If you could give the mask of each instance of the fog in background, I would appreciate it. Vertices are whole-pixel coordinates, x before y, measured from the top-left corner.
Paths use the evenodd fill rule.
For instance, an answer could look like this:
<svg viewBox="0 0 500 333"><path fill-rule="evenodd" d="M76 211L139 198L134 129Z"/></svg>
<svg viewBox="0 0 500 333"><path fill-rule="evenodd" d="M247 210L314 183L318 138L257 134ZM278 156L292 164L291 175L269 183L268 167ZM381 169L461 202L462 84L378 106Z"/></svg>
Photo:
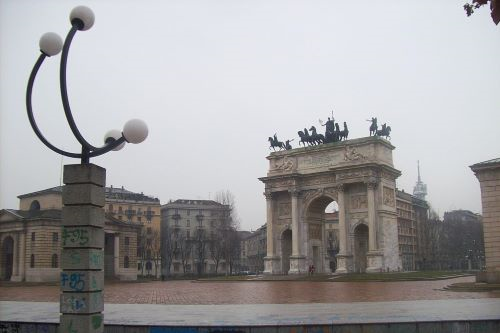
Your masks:
<svg viewBox="0 0 500 333"><path fill-rule="evenodd" d="M462 7L464 1L280 1L276 0L150 1L55 1L0 0L0 208L18 208L18 195L60 185L61 164L80 163L75 159L63 158L49 150L36 138L26 116L25 93L28 76L39 54L38 41L43 32L54 31L64 38L70 28L68 16L73 6L84 5L91 7L96 15L95 27L75 35L68 59L68 87L70 103L78 126L89 142L100 146L105 132L113 128L121 129L128 119L141 118L149 124L150 134L145 142L90 160L107 169L107 184L158 197L163 204L176 199L213 199L218 190L229 190L234 194L242 229L255 229L265 223L266 208L263 184L257 179L267 174L269 148L268 137L277 133L280 140L293 139L293 147L299 146L297 131L326 120L333 110L336 122L348 122L351 138L368 137L371 116L391 126L394 166L403 173L397 180L397 187L411 193L417 179L417 160L420 161L422 179L428 186L428 202L442 215L444 211L461 208L481 213L479 184L468 165L499 157L500 121L500 28L492 23L487 5L468 18ZM44 135L59 148L75 152L80 150L66 122L60 100L58 81L60 54L46 60L35 83L33 101L35 116Z"/></svg>

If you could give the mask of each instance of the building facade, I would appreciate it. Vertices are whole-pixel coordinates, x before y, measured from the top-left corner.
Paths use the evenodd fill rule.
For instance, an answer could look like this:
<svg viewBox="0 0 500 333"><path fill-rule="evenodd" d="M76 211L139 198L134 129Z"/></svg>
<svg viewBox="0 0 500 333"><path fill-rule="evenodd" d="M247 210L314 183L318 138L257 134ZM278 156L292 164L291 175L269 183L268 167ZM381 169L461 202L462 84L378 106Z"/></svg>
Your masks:
<svg viewBox="0 0 500 333"><path fill-rule="evenodd" d="M397 220L398 224L398 240L401 259L401 269L405 271L410 271L423 269L422 264L422 258L423 256L421 247L423 244L423 230L426 226L428 217L428 206L425 200L410 194L403 191L397 190L396 193Z"/></svg>
<svg viewBox="0 0 500 333"><path fill-rule="evenodd" d="M235 258L235 262L239 260L240 253L238 244L238 253L232 254L227 252L234 250L227 246L234 234L228 234L231 228L230 213L230 207L211 200L189 200L179 199L161 206L161 242L162 264L162 276L167 277L172 275L209 274L218 274L223 273L230 269L228 258Z"/></svg>
<svg viewBox="0 0 500 333"><path fill-rule="evenodd" d="M264 258L266 255L266 224L254 231L248 234L241 240L241 262L242 270L248 272L252 274L258 274L264 272Z"/></svg>
<svg viewBox="0 0 500 333"><path fill-rule="evenodd" d="M61 243L68 235L64 233L61 227L62 193L62 186L19 196L20 201L19 210L5 209L0 212L0 243L1 247L0 266L0 278L4 280L36 282L59 281L61 254ZM118 220L109 214L105 214L105 224L104 269L105 277L123 280L137 280L137 235L141 226L135 223L128 223Z"/></svg>
<svg viewBox="0 0 500 333"><path fill-rule="evenodd" d="M160 277L161 273L160 233L161 211L160 199L139 193L131 192L123 187L119 188L111 186L106 188L105 194L106 204L104 208L106 213L121 221L142 226L138 235L137 242L137 265L138 275L143 276L147 276Z"/></svg>

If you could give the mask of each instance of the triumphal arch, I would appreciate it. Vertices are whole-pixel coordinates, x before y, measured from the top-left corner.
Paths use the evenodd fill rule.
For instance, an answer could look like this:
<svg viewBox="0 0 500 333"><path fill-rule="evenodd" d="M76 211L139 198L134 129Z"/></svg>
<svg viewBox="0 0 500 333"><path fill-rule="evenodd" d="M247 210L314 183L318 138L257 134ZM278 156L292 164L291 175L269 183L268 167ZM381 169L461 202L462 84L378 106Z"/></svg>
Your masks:
<svg viewBox="0 0 500 333"><path fill-rule="evenodd" d="M337 255L337 273L394 271L401 267L399 252L395 192L395 180L401 173L393 167L392 151L395 147L388 141L379 136L369 137L274 152L267 157L269 161L269 169L266 177L259 178L265 185L265 193L267 205L267 255L265 259L265 274L306 274L311 265L315 265L315 271L321 273L330 273L329 256L325 244L325 209L333 200L338 204L338 231L339 251Z"/></svg>

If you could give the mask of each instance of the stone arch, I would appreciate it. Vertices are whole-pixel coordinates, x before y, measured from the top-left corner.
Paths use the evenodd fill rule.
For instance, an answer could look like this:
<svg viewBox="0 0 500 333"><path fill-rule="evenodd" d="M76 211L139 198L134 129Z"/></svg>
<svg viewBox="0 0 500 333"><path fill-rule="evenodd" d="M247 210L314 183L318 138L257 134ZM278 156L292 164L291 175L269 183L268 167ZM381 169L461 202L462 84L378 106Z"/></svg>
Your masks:
<svg viewBox="0 0 500 333"><path fill-rule="evenodd" d="M319 256L325 272L329 272L330 260L326 266L327 250L324 224L325 209L329 203L335 201L338 206L334 228L338 246L334 254L336 272L343 273L354 272L354 236L364 241L368 230L368 251L366 255L366 272L378 272L382 269L394 269L399 259L397 231L396 209L394 204L385 199L385 193L393 193L396 185L395 180L401 173L393 167L392 151L395 147L388 141L378 137L363 138L271 153L267 158L269 162L269 169L265 177L259 178L265 185L267 220L267 255L265 259L265 274L283 274L282 256L280 252L283 228L286 223L292 227L292 251L289 274L303 274L312 260L317 263ZM295 167L290 169L283 166L287 160Z"/></svg>
<svg viewBox="0 0 500 333"><path fill-rule="evenodd" d="M305 250L306 262L308 267L314 264L315 272L320 273L324 273L331 272L330 266L331 267L326 236L326 231L325 227L326 223L326 215L325 210L330 203L335 202L338 204L337 198L338 197L324 191L318 191L318 193L312 197L308 201L305 205L304 212L304 221L307 226L306 238L307 246Z"/></svg>
<svg viewBox="0 0 500 333"><path fill-rule="evenodd" d="M354 261L354 268L355 272L362 273L366 272L368 263L367 261L368 245L368 226L364 223L358 223L354 230L354 247L353 251Z"/></svg>
<svg viewBox="0 0 500 333"><path fill-rule="evenodd" d="M2 273L1 279L6 280L10 280L13 274L13 270L14 246L14 239L10 236L8 236L3 239L1 247L2 253L0 260L1 260L1 266L3 274Z"/></svg>

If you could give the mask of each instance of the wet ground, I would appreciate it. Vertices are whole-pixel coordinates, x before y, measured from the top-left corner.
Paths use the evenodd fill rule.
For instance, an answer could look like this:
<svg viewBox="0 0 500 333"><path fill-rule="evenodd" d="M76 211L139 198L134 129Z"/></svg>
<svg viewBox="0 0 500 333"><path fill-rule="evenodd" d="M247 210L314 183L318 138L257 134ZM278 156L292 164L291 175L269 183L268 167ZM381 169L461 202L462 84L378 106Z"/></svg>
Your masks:
<svg viewBox="0 0 500 333"><path fill-rule="evenodd" d="M105 284L105 303L126 304L164 304L181 305L236 304L278 304L313 303L379 302L392 301L462 299L500 298L500 292L457 292L442 290L451 283L473 282L475 277L461 277L452 279L429 281L370 282L319 282L297 281L213 282L183 281L123 282L109 282ZM0 301L17 301L58 302L60 293L58 285L40 285L36 286L28 285L5 284L0 287Z"/></svg>

